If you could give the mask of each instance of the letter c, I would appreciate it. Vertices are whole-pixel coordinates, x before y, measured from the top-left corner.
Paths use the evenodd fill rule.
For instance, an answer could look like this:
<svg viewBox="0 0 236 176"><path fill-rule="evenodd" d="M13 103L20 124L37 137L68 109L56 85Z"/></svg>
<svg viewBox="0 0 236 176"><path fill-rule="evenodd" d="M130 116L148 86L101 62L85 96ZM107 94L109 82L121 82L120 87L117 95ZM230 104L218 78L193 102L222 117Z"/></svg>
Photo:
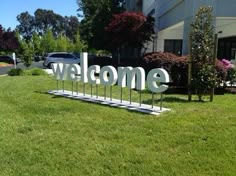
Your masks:
<svg viewBox="0 0 236 176"><path fill-rule="evenodd" d="M100 66L98 65L93 65L89 67L88 70L87 74L88 80L89 83L94 84L100 84L100 79L99 79L95 77L95 73L99 73L100 71Z"/></svg>

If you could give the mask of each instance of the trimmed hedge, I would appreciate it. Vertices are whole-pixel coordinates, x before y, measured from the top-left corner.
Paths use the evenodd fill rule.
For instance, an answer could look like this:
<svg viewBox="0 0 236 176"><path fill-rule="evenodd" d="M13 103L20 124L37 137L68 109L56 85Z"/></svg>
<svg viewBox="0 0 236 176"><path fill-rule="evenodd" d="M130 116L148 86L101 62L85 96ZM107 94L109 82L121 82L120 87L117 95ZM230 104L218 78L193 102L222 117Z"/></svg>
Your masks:
<svg viewBox="0 0 236 176"><path fill-rule="evenodd" d="M16 68L16 69L14 68L8 71L8 73L9 76L18 76L29 75L34 76L47 75L47 74L43 69L37 68L22 70L24 69Z"/></svg>
<svg viewBox="0 0 236 176"><path fill-rule="evenodd" d="M14 67L12 70L11 68L8 72L8 75L11 76L22 76L24 73L22 69L18 68L15 69Z"/></svg>
<svg viewBox="0 0 236 176"><path fill-rule="evenodd" d="M43 69L37 68L32 68L34 69L30 69L24 70L24 75L41 76L39 75L47 75L47 74Z"/></svg>

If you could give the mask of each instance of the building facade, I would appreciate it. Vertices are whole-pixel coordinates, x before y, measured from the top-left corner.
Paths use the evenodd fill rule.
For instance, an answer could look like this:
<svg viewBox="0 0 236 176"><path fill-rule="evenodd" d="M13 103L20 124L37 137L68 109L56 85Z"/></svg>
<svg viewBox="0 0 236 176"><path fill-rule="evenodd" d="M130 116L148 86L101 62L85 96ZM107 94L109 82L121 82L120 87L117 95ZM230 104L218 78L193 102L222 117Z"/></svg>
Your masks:
<svg viewBox="0 0 236 176"><path fill-rule="evenodd" d="M188 54L189 48L189 40L190 24L194 19L196 11L202 6L211 6L213 7L215 31L218 35L218 58L226 58L231 60L236 58L236 0L142 0L142 10L145 15L149 15L153 16L156 20L155 25L155 29L156 35L153 37L154 41L148 44L149 46L149 51L158 51L171 52L179 55L183 55ZM135 4L135 0L132 2Z"/></svg>

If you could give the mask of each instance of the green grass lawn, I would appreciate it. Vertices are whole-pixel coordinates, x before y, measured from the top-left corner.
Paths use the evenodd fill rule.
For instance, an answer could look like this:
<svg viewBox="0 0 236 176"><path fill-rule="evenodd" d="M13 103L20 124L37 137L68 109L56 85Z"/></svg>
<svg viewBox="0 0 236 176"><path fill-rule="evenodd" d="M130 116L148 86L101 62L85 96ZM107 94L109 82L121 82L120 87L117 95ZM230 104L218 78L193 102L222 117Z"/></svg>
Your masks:
<svg viewBox="0 0 236 176"><path fill-rule="evenodd" d="M204 102L186 102L187 96L181 95L165 95L164 106L173 110L158 116L147 115L122 109L63 98L47 94L46 91L57 88L55 80L48 76L22 76L20 77L0 77L0 176L25 175L33 176L38 175L46 176L51 175L59 176L64 175L70 175L81 176L86 175L93 176L124 175L141 176L146 175L153 176L157 175L164 176L203 176L230 175L235 176L236 172L236 95L215 96L214 103ZM150 102L151 96L146 93L143 98L145 102ZM115 97L119 97L119 88L113 88ZM133 92L133 99L138 101L139 97L137 93ZM66 84L66 89L70 89L70 83ZM124 93L128 98L128 89Z"/></svg>

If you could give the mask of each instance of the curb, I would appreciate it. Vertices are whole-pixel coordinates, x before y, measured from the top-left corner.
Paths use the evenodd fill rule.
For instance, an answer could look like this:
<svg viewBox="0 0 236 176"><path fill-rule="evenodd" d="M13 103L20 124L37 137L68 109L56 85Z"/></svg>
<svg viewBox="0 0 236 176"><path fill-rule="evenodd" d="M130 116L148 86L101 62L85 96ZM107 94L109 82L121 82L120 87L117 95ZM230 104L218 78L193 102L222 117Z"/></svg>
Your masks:
<svg viewBox="0 0 236 176"><path fill-rule="evenodd" d="M2 75L0 75L0 77L9 76L6 74Z"/></svg>

